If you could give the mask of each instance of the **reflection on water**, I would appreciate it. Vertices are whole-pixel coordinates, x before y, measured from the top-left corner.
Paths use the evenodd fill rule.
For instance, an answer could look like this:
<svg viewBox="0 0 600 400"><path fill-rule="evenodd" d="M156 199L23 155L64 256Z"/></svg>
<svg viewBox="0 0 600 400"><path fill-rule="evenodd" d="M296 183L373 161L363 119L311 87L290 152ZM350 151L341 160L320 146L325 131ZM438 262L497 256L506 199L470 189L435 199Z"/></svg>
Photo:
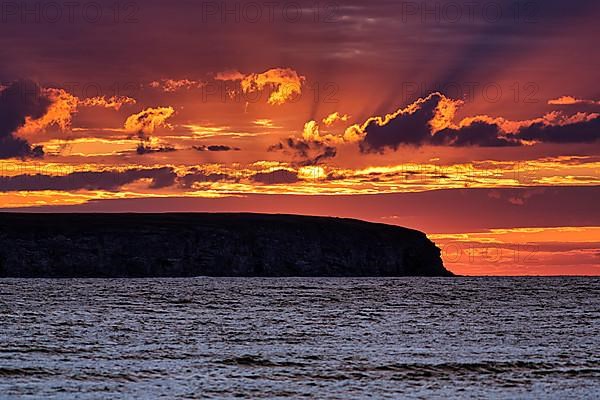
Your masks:
<svg viewBox="0 0 600 400"><path fill-rule="evenodd" d="M508 398L594 398L600 390L600 278L421 278L387 279L196 279L102 280L0 280L0 398L153 398L244 397L260 398L313 396L321 398L398 397L433 398L472 396Z"/></svg>

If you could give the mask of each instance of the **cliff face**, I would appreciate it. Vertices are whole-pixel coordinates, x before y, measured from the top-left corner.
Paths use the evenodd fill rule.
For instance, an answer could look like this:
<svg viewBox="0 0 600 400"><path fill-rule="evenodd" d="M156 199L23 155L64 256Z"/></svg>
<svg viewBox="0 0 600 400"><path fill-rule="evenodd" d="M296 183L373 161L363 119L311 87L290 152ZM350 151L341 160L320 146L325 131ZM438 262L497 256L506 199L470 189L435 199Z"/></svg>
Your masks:
<svg viewBox="0 0 600 400"><path fill-rule="evenodd" d="M234 214L0 214L0 277L177 277L200 276L452 276L443 266L438 248L421 232L394 226L368 223L356 220L280 215Z"/></svg>

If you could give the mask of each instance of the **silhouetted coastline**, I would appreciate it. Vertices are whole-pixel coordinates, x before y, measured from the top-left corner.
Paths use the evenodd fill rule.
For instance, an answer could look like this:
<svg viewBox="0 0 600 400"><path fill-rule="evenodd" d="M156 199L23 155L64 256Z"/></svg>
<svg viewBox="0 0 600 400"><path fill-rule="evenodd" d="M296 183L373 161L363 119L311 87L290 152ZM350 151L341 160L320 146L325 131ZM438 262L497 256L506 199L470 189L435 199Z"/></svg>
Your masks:
<svg viewBox="0 0 600 400"><path fill-rule="evenodd" d="M188 277L197 276L268 277L293 276L304 277L453 276L444 268L439 249L421 232L401 227L347 219L285 215L243 214L31 214L6 213L0 215L0 277L78 278L89 277Z"/></svg>

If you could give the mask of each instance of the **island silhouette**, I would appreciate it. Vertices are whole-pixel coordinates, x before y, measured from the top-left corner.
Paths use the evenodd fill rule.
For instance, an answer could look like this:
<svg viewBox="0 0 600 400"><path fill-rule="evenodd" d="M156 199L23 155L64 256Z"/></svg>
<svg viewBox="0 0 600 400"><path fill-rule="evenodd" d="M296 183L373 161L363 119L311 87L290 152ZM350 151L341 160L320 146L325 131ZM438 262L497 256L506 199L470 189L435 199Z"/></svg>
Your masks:
<svg viewBox="0 0 600 400"><path fill-rule="evenodd" d="M0 219L0 277L45 278L191 277L196 276L231 277L346 277L453 276L443 265L440 249L422 232L397 226L371 223L352 219L290 215L177 213L152 214L50 214L2 213Z"/></svg>

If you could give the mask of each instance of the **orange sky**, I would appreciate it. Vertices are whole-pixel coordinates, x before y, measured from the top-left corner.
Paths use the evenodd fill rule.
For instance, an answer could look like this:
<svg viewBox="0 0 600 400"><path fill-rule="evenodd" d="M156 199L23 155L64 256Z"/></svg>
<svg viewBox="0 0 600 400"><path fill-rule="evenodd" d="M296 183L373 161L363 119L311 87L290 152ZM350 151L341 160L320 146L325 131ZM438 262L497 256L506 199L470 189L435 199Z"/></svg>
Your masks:
<svg viewBox="0 0 600 400"><path fill-rule="evenodd" d="M600 185L600 94L596 84L599 59L597 48L599 3L587 0L574 5L552 0L531 2L534 10L514 10L514 2L498 1L503 16L495 20L480 10L454 21L440 9L428 17L386 1L346 2L333 8L304 4L298 20L292 21L278 10L257 20L210 13L197 4L145 2L131 16L91 21L76 13L73 21L36 22L5 14L0 28L0 142L0 207L7 210L202 211L244 211L304 213L350 217L423 229L441 247L447 266L456 273L481 275L600 274L600 213L595 205Z"/></svg>

